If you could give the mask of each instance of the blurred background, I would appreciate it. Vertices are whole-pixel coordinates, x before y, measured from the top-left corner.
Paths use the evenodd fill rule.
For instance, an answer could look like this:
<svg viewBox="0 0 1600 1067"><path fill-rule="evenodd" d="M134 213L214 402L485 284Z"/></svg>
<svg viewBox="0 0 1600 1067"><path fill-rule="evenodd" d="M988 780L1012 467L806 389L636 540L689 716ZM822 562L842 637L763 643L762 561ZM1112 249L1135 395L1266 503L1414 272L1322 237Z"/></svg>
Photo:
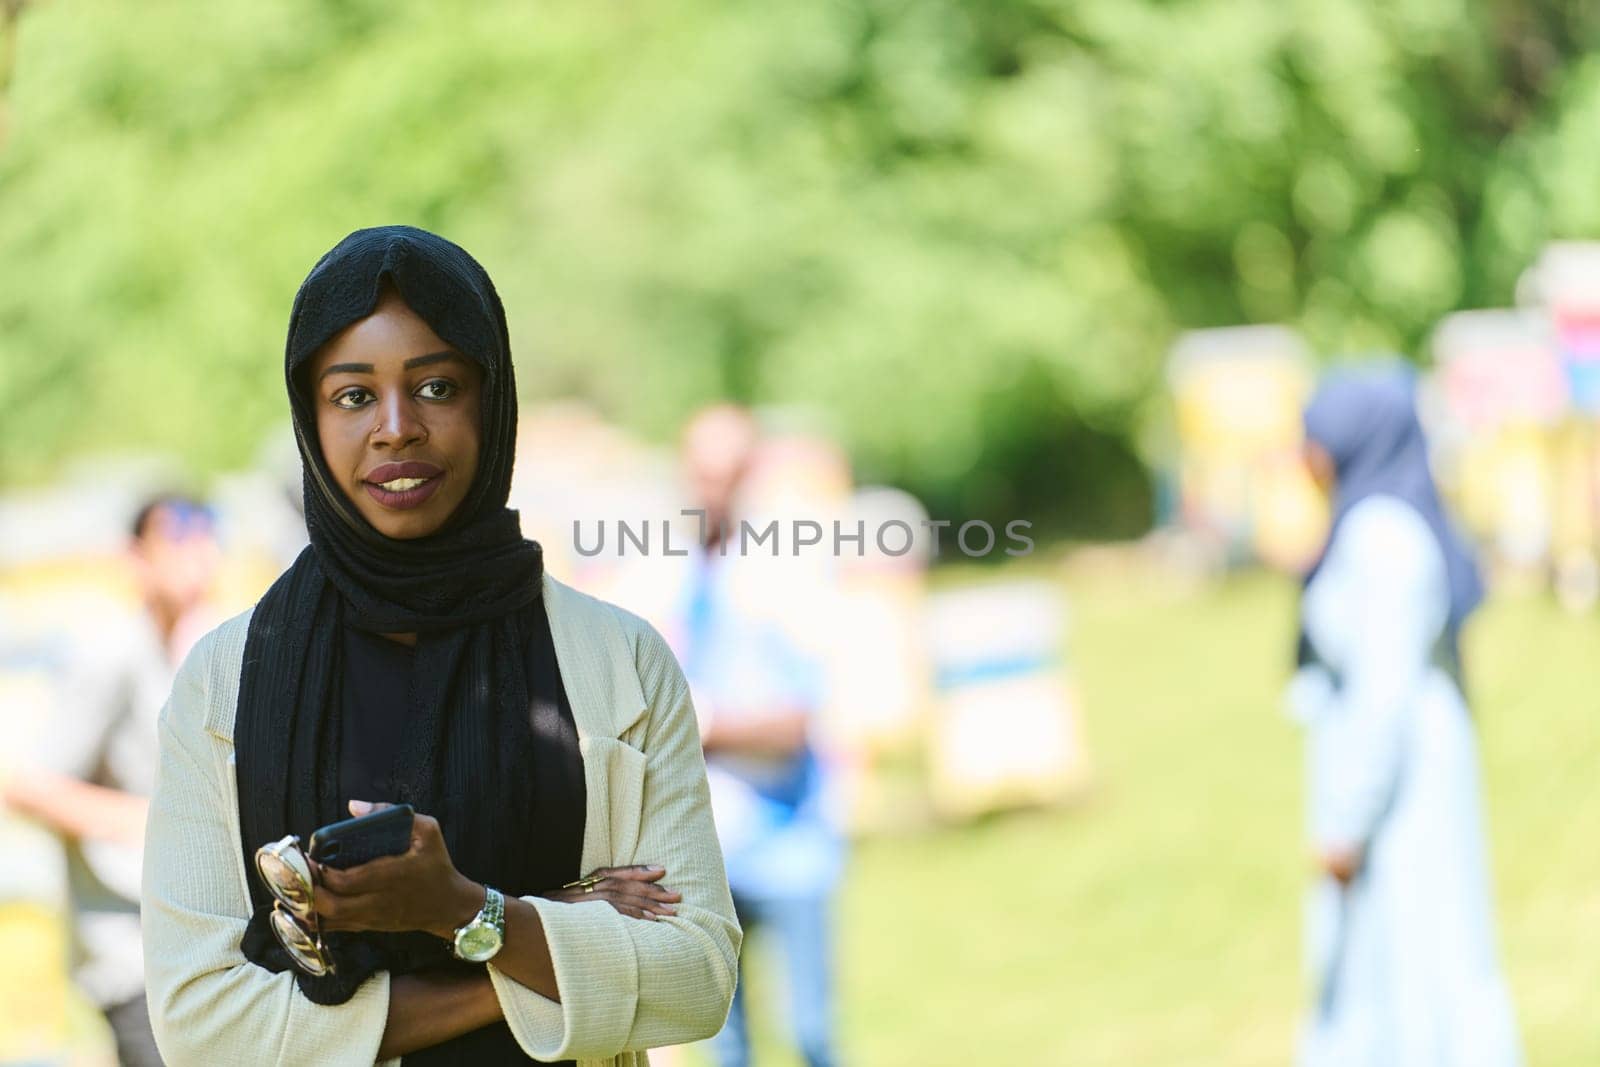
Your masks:
<svg viewBox="0 0 1600 1067"><path fill-rule="evenodd" d="M293 291L317 257L354 227L404 221L444 233L486 265L508 310L523 402L515 505L557 576L648 616L669 633L683 578L669 557L618 551L616 521L676 523L696 499L678 450L689 418L714 401L749 406L761 434L738 497L740 514L868 524L866 548L753 561L734 600L790 640L822 673L810 742L828 766L827 810L850 841L836 892L833 1037L842 1063L1286 1064L1306 998L1299 921L1310 866L1302 828L1302 738L1281 708L1292 665L1298 578L1327 536L1327 509L1299 466L1300 411L1325 366L1398 354L1423 372L1420 405L1440 486L1482 553L1492 597L1465 637L1468 684L1482 757L1501 950L1531 1065L1600 1063L1600 657L1600 244L1600 69L1600 7L1556 0L991 0L427 4L290 0L278 4L0 0L0 741L15 760L71 717L72 663L103 618L141 606L129 526L151 494L178 491L205 503L215 554L198 620L246 608L304 544L280 353ZM113 1063L106 1024L73 982L69 855L35 818L0 812L0 1064ZM796 1064L778 937L747 941L756 1062ZM900 555L874 544L871 531L887 521L953 524ZM974 521L1002 532L992 552L966 552L955 531ZM1020 519L1034 547L1013 555L1003 530Z"/></svg>

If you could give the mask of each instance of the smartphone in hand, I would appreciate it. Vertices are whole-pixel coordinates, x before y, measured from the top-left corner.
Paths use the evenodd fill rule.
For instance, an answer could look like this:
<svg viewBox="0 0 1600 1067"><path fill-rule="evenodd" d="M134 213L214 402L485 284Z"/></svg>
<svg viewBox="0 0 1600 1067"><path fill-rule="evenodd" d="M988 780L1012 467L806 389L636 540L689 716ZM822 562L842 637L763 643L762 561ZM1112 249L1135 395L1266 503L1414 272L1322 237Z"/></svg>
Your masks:
<svg viewBox="0 0 1600 1067"><path fill-rule="evenodd" d="M380 857L406 853L410 847L414 817L413 809L408 805L397 805L321 827L312 834L309 847L310 858L320 865L341 869L357 866Z"/></svg>

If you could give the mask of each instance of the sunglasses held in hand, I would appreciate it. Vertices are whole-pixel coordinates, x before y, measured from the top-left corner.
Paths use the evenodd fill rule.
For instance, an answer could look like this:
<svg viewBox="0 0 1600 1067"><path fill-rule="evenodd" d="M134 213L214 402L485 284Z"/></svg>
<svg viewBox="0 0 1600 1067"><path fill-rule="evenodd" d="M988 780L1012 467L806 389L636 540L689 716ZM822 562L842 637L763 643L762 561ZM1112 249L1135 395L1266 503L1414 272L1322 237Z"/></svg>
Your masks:
<svg viewBox="0 0 1600 1067"><path fill-rule="evenodd" d="M323 940L319 918L315 910L315 883L312 862L344 870L383 856L403 854L410 849L414 811L407 805L396 805L326 826L312 833L309 859L297 836L292 834L258 849L254 858L258 874L275 899L270 924L274 935L299 970L313 977L336 973L335 963Z"/></svg>
<svg viewBox="0 0 1600 1067"><path fill-rule="evenodd" d="M278 841L258 849L255 858L257 872L275 899L270 924L274 935L299 970L314 977L335 973L335 966L322 941L319 920L314 908L314 883L309 862L296 836L291 834Z"/></svg>

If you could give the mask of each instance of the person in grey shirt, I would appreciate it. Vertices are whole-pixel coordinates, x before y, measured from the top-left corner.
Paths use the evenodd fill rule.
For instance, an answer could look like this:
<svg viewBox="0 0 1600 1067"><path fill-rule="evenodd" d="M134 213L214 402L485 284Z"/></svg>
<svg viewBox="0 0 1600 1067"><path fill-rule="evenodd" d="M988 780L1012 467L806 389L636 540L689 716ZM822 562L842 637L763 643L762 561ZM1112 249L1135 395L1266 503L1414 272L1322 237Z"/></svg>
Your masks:
<svg viewBox="0 0 1600 1067"><path fill-rule="evenodd" d="M219 558L210 512L188 499L164 495L145 504L134 519L128 559L143 598L143 611L102 619L74 652L64 674L59 713L42 735L29 763L6 778L0 800L60 834L66 843L75 920L75 980L86 995L104 1011L115 1038L120 1062L130 1067L161 1064L146 1009L138 903L145 818L158 764L157 721L182 655L204 628L201 621Z"/></svg>

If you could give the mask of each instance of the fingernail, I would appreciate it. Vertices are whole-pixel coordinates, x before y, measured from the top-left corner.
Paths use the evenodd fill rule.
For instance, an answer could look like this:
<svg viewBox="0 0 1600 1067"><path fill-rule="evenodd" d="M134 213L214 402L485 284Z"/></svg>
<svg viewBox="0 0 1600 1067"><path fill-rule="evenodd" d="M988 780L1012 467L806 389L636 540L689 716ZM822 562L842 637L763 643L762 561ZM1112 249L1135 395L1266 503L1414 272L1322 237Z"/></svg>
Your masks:
<svg viewBox="0 0 1600 1067"><path fill-rule="evenodd" d="M353 800L349 802L348 808L353 816L361 816L370 812L373 806L371 802L362 800Z"/></svg>

